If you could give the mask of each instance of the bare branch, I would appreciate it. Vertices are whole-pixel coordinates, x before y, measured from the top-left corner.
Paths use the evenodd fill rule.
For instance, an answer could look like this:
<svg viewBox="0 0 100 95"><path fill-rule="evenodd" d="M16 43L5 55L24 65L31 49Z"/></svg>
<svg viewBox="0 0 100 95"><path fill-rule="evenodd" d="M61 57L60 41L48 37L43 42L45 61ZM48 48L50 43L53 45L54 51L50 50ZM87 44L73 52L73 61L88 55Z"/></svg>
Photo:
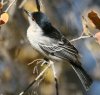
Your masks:
<svg viewBox="0 0 100 95"><path fill-rule="evenodd" d="M37 62L38 65L39 63L45 61L42 59L37 59L33 61L27 64L30 65L36 62Z"/></svg>
<svg viewBox="0 0 100 95"><path fill-rule="evenodd" d="M52 60L51 62L50 60L46 68L40 73L30 85L23 91L18 95L23 95L26 91L27 93L27 91L31 86L35 84L35 83L46 71L51 65L52 64Z"/></svg>
<svg viewBox="0 0 100 95"><path fill-rule="evenodd" d="M70 42L72 42L77 41L81 39L84 39L89 38L94 36L89 36L91 35L87 36L81 36L77 38L70 40Z"/></svg>
<svg viewBox="0 0 100 95"><path fill-rule="evenodd" d="M58 84L58 80L56 75L56 71L54 65L54 63L52 63L51 66L53 71L55 82L56 94L57 95L59 95Z"/></svg>
<svg viewBox="0 0 100 95"><path fill-rule="evenodd" d="M5 12L9 12L8 11L12 5L13 5L15 1L16 1L18 0L13 0L10 5L9 5L5 11Z"/></svg>
<svg viewBox="0 0 100 95"><path fill-rule="evenodd" d="M27 1L28 0L23 0L19 6L19 8L22 8L23 6Z"/></svg>

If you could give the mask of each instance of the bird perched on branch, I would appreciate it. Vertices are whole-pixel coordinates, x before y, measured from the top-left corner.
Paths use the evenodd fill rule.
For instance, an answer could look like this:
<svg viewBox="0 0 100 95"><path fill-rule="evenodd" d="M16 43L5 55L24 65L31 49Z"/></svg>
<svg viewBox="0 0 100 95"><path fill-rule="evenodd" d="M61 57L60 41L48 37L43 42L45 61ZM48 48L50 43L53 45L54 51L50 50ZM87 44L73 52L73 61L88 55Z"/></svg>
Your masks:
<svg viewBox="0 0 100 95"><path fill-rule="evenodd" d="M48 59L57 61L66 62L66 61L70 63L72 67L78 76L86 91L88 90L92 83L93 82L91 78L84 69L83 69L81 64L79 60L79 54L77 49L65 38L63 34L52 25L48 18L44 13L40 11L40 8L39 11L37 12L30 13L30 12L25 10L28 15L28 17L30 25L27 31L27 37L33 48L43 55L44 55L44 57L48 58ZM37 7L39 8L41 7Z"/></svg>

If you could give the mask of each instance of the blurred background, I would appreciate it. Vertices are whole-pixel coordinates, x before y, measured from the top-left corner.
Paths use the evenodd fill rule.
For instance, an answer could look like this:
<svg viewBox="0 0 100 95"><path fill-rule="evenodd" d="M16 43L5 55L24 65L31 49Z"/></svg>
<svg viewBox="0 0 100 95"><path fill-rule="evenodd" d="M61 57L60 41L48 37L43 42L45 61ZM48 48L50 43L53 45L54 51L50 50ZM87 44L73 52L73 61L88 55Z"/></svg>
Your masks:
<svg viewBox="0 0 100 95"><path fill-rule="evenodd" d="M23 9L29 10L30 12L37 11L35 0L16 0L16 1L11 7L8 11L9 17L9 21L5 24L0 26L0 95L17 95L26 88L31 81L37 76L37 73L33 74L33 70L36 65L36 63L35 63L30 66L26 65L30 62L38 58L42 58L42 56L35 51L31 46L28 41L26 35L27 29L29 25L28 21L27 16L23 11ZM81 61L84 68L91 76L94 80L94 81L89 91L86 93L83 87L75 73L70 66L64 63L63 64L59 63L55 63L55 66L59 82L59 95L100 95L100 45L92 38L88 38L90 39L87 39L76 41L72 43L78 49L81 56ZM67 39L71 40L80 36L82 32L83 28L82 23L82 16L83 16L88 19L87 13L92 10L95 10L100 16L100 0L41 0L41 10L46 13L53 25L58 29L63 32ZM28 95L55 95L55 86L54 80L51 69L49 69L43 77L43 78L36 83L34 87L33 85L30 90L25 94ZM3 6L2 11L5 11L6 9L13 0L4 0L5 5ZM91 23L88 23L90 30L93 34L100 31L91 25ZM37 66L37 69L39 73L44 67ZM0 0L2 2L3 0Z"/></svg>

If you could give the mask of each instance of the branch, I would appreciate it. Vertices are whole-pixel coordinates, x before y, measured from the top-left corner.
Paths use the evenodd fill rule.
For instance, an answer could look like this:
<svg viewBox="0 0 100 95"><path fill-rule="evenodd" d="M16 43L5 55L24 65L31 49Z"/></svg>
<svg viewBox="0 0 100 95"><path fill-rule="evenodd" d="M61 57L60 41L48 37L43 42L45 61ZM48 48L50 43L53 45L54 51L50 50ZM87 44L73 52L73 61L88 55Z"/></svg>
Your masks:
<svg viewBox="0 0 100 95"><path fill-rule="evenodd" d="M73 39L69 42L72 42L77 41L81 39L84 39L92 37L94 38L94 36L89 30L89 26L88 28L87 20L83 17L85 16L82 16L83 22L82 20L83 26L83 31L80 37ZM83 36L84 35L86 36Z"/></svg>
<svg viewBox="0 0 100 95"><path fill-rule="evenodd" d="M15 1L16 1L18 0L13 0L10 5L9 5L5 11L5 12L9 12L8 11Z"/></svg>
<svg viewBox="0 0 100 95"><path fill-rule="evenodd" d="M19 6L19 8L22 8L27 1L28 0L23 0Z"/></svg>
<svg viewBox="0 0 100 95"><path fill-rule="evenodd" d="M70 40L70 42L72 42L77 41L81 39L84 39L89 38L94 36L89 35L87 36L81 36L77 38Z"/></svg>
<svg viewBox="0 0 100 95"><path fill-rule="evenodd" d="M56 94L57 95L59 95L58 83L58 79L57 78L55 69L53 61L51 65L53 71L55 82Z"/></svg>
<svg viewBox="0 0 100 95"><path fill-rule="evenodd" d="M29 63L28 64L28 65L32 65L33 63L37 62L37 66L40 62L44 62L46 60L41 59L37 59Z"/></svg>
<svg viewBox="0 0 100 95"><path fill-rule="evenodd" d="M34 79L36 80L32 80L34 81L30 84L29 85L26 89L19 94L19 95L23 95L26 91L27 93L27 91L31 86L35 84L38 79L42 76L51 65L52 63L52 61L50 61L46 68Z"/></svg>

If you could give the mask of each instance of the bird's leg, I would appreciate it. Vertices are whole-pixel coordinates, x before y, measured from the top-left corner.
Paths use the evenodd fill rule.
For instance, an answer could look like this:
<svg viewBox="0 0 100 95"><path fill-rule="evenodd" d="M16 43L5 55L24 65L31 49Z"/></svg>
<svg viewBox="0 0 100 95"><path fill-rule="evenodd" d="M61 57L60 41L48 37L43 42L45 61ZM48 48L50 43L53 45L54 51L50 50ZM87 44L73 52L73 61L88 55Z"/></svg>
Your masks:
<svg viewBox="0 0 100 95"><path fill-rule="evenodd" d="M45 57L44 60L41 65L42 67L44 64L48 64L49 60L49 59Z"/></svg>

